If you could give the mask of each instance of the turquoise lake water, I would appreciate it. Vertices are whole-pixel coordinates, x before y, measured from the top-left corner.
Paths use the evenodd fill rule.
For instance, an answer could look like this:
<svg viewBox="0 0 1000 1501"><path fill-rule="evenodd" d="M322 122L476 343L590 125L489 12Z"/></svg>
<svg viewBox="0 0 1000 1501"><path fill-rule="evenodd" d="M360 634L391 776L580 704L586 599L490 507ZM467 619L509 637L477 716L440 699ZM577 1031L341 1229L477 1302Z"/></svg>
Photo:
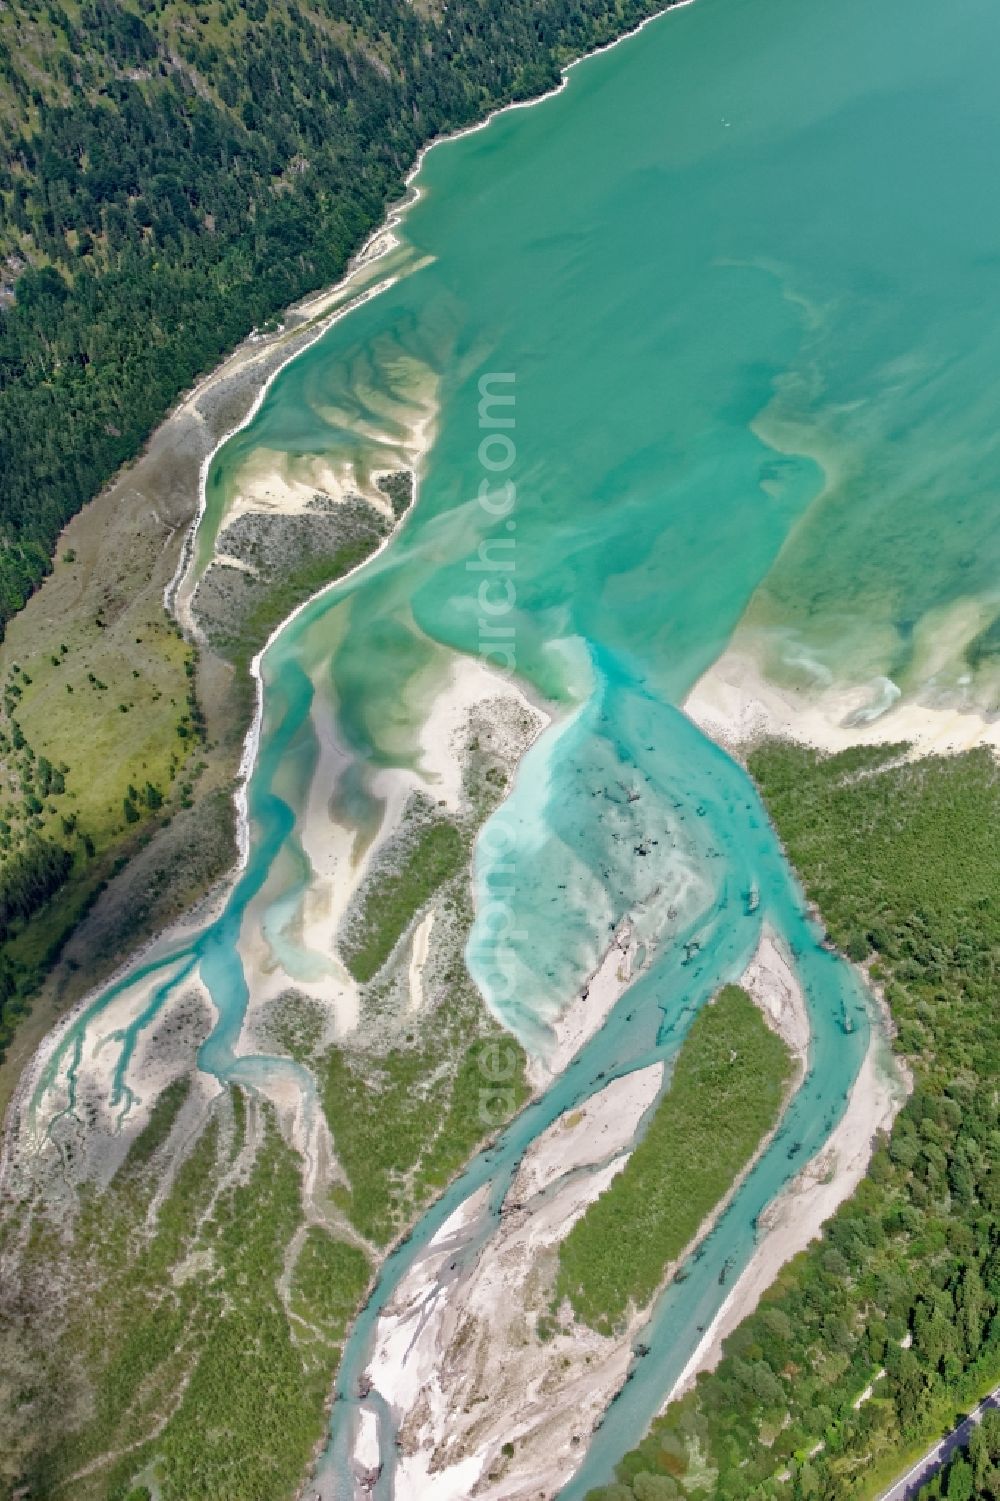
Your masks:
<svg viewBox="0 0 1000 1501"><path fill-rule="evenodd" d="M1000 150L995 78L1000 12L985 0L913 1L700 0L576 69L560 95L429 153L397 249L381 268L399 280L339 324L277 379L255 420L222 450L210 474L203 556L228 498L277 456L292 477L327 459L370 470L434 414L417 509L379 559L304 609L266 654L264 732L249 789L250 857L221 918L121 982L163 974L124 1050L172 988L198 967L221 1013L200 1064L228 1079L278 1065L233 1057L249 991L235 947L250 901L264 891L274 911L302 877L296 830L317 760L314 712L328 702L355 766L339 792L342 817L371 825L370 774L415 759L426 701L452 653L511 646L519 678L560 710L555 728L530 751L500 815L513 852L512 988L472 952L472 970L498 1015L531 1046L594 965L619 918L631 912L653 957L599 1036L447 1194L388 1263L346 1350L323 1486L348 1495L345 1418L379 1310L420 1248L468 1192L489 1181L496 1210L524 1147L555 1117L609 1077L673 1053L699 1004L744 968L766 919L785 937L807 992L813 1029L811 1068L777 1140L742 1187L687 1280L662 1296L645 1339L651 1348L599 1431L564 1501L607 1479L616 1459L642 1432L706 1326L752 1248L757 1214L823 1140L838 1117L868 1040L865 1006L850 970L823 949L750 782L676 707L736 631L778 676L813 682L891 679L903 690L994 702L1000 635L1000 545L995 374L1000 358L1000 200L988 189ZM480 427L480 381L516 396ZM481 901L502 883L483 843L474 872ZM490 515L479 499L482 481L517 487ZM391 1443L379 1495L391 1496ZM85 1016L63 1046L79 1048Z"/></svg>

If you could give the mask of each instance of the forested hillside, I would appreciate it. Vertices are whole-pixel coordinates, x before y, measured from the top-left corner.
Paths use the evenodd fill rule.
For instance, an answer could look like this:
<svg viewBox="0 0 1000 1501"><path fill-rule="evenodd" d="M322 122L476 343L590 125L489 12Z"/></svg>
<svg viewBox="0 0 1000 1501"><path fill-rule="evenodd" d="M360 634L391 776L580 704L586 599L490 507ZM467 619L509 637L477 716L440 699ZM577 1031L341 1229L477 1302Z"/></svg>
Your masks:
<svg viewBox="0 0 1000 1501"><path fill-rule="evenodd" d="M334 280L396 195L421 143L481 116L494 105L540 92L557 81L559 65L665 7L659 0L289 0L6 0L0 8L0 628L43 576L59 528L139 446L181 391L241 338L299 296Z"/></svg>

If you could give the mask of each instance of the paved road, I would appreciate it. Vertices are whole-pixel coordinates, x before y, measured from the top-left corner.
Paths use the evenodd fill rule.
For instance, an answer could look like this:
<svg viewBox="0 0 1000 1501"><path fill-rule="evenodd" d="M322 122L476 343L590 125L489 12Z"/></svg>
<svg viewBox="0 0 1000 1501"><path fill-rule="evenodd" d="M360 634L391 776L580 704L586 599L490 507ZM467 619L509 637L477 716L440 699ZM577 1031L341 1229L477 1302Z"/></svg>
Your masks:
<svg viewBox="0 0 1000 1501"><path fill-rule="evenodd" d="M956 1450L966 1447L974 1429L980 1421L985 1410L1000 1408L1000 1386L997 1386L966 1419L932 1447L915 1465L890 1488L882 1492L877 1501L909 1501L948 1461Z"/></svg>

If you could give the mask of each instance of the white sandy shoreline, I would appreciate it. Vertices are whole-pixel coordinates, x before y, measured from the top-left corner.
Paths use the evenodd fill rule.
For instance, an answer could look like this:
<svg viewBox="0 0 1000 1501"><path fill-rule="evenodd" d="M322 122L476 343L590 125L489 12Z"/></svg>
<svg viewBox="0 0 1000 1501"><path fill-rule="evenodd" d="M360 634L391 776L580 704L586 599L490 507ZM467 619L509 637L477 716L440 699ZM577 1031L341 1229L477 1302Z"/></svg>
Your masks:
<svg viewBox="0 0 1000 1501"><path fill-rule="evenodd" d="M311 294L289 306L283 317L297 312L304 320L322 319L315 333L267 375L246 415L220 438L202 462L199 477L199 503L175 573L164 593L164 606L168 613L177 615L181 625L197 637L199 628L180 602L186 578L194 561L194 543L207 506L207 478L211 465L221 448L253 422L277 377L328 332L333 325L394 284L397 277L389 277L325 317L323 310L347 292L353 279L400 244L394 233L421 195L416 180L430 151L485 129L504 114L542 104L564 91L572 70L626 42L671 11L685 8L696 0L666 0L662 7L626 32L563 66L559 84L535 98L512 101L489 112L483 119L461 129L436 137L422 146L404 180L404 194L398 202L389 206L382 222L373 230L357 253L351 259L343 277L331 287ZM178 403L178 408L195 404L203 388L217 377L219 366L200 380ZM275 629L272 640L294 616L290 616ZM231 353L223 362L223 366L234 357ZM254 339L253 333L242 344Z"/></svg>
<svg viewBox="0 0 1000 1501"><path fill-rule="evenodd" d="M220 438L202 460L199 470L197 511L190 525L174 575L164 590L163 601L166 612L175 616L182 628L199 643L204 644L204 638L191 610L191 594L184 590L195 567L196 539L207 509L207 480L211 466L220 450L236 435L250 426L258 414L272 386L287 367L316 344L335 324L394 284L397 278L389 277L351 299L346 306L334 308L328 315L314 314L320 321L314 333L297 347L266 376L245 416ZM346 289L352 279L370 263L363 250L343 281L323 296L323 302L328 303ZM182 405L193 405L197 400L201 387L197 387ZM389 231L387 225L374 236L373 241ZM379 254L385 254L394 244L388 244ZM215 378L214 372L202 385Z"/></svg>
<svg viewBox="0 0 1000 1501"><path fill-rule="evenodd" d="M755 656L747 649L728 647L691 689L683 705L685 713L709 737L739 758L755 743L767 738L791 740L831 754L854 746L909 742L911 757L960 753L983 745L1000 751L1000 717L990 718L972 704L964 707L920 702L905 697L891 698L894 686L883 680L858 687L832 687L812 693L780 687L765 677ZM878 713L869 709L873 698L888 687L887 706Z"/></svg>

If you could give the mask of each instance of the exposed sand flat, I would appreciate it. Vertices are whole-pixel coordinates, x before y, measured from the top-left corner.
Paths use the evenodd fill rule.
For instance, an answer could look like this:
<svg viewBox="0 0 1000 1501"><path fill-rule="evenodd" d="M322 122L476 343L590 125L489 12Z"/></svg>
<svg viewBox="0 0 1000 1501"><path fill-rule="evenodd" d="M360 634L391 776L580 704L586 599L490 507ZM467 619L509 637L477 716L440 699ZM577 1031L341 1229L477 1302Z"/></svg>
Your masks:
<svg viewBox="0 0 1000 1501"><path fill-rule="evenodd" d="M472 711L480 704L497 699L506 700L535 722L531 738L535 738L549 722L548 717L529 701L521 689L476 657L459 657L452 662L447 688L437 695L421 731L420 774L424 787L453 812L458 810L462 793L462 763L455 753L457 743L464 734Z"/></svg>
<svg viewBox="0 0 1000 1501"><path fill-rule="evenodd" d="M304 515L317 511L317 502L338 504L360 496L391 523L395 519L389 498L374 482L375 477L360 473L352 460L321 456L306 458L261 449L240 471L239 488L227 509L220 531L220 538L230 524L245 514L276 515ZM397 446L387 439L385 447L376 450L384 465L376 474L384 474L414 468L424 455L429 441L430 419L424 418L415 423L411 442ZM219 562L224 555L217 552L214 561ZM396 459L394 467L387 462Z"/></svg>
<svg viewBox="0 0 1000 1501"><path fill-rule="evenodd" d="M22 1145L30 1151L42 1149L50 1122L70 1105L71 1069L77 1100L85 1104L94 1128L113 1135L118 1117L128 1108L130 1124L141 1125L148 1116L148 1107L181 1068L171 1067L170 1060L156 1057L141 1034L122 1080L123 1098L117 1107L111 1106L121 1045L108 1045L110 1038L120 1038L148 1007L155 992L162 987L171 971L166 969L119 993L102 1011L100 1027L92 1025L82 1031L78 1053L71 1048L65 1049L34 1119L34 1129L22 1132ZM49 1036L24 1080L33 1093L46 1068L80 1014L74 1011ZM164 1021L190 1003L190 987L182 984L158 1017Z"/></svg>
<svg viewBox="0 0 1000 1501"><path fill-rule="evenodd" d="M619 926L601 962L579 993L550 1025L553 1038L552 1048L543 1056L530 1059L529 1078L535 1089L543 1090L555 1075L561 1073L584 1044L599 1030L630 983L637 946L630 923L626 919Z"/></svg>
<svg viewBox="0 0 1000 1501"><path fill-rule="evenodd" d="M214 559L215 566L222 568L229 568L254 577L258 576L258 570L248 561L224 552L217 552Z"/></svg>
<svg viewBox="0 0 1000 1501"><path fill-rule="evenodd" d="M396 787L422 792L453 814L462 810L464 798L463 784L470 719L479 710L490 719L494 749L512 772L526 749L550 723L550 716L526 695L522 688L479 657L448 653L443 676L439 657L424 678L416 679L410 689L410 700L401 706L400 752L404 757L414 744L414 725L418 725L416 765L380 772L371 785L377 796L389 796ZM513 725L513 733L504 731L507 724Z"/></svg>
<svg viewBox="0 0 1000 1501"><path fill-rule="evenodd" d="M353 464L347 460L338 462L328 457L301 458L260 449L251 463L245 464L240 472L239 489L226 511L223 527L247 513L295 515L314 511L317 494L336 504L362 492L364 483L357 475ZM364 488L365 497L377 509L391 518L391 508L386 497L380 494L371 494Z"/></svg>
<svg viewBox="0 0 1000 1501"><path fill-rule="evenodd" d="M318 748L315 768L297 825L298 836L309 865L309 878L304 888L278 897L268 883L249 905L238 942L251 997L239 1051L258 1052L257 1019L263 1006L292 989L321 1003L329 1018L329 1037L343 1037L357 1025L359 1014L358 986L337 955L336 934L364 873L365 863L357 854L357 831L331 813L331 801L338 781L350 765L350 755L338 737L332 707L319 691L310 717ZM400 792L385 810L380 838L398 825L406 795Z"/></svg>
<svg viewBox="0 0 1000 1501"><path fill-rule="evenodd" d="M549 1313L558 1243L626 1162L640 1123L662 1089L664 1066L658 1063L614 1081L556 1121L528 1149L506 1198L499 1225L480 1247L482 1202L453 1217L404 1280L378 1324L369 1375L396 1414L403 1443L395 1484L399 1501L453 1501L472 1495L507 1501L554 1495L576 1469L593 1426L628 1373L633 1342L649 1311L636 1312L618 1336L604 1337L570 1319L555 1333L539 1339L536 1319ZM795 1055L800 1078L808 1056L809 1026L804 997L787 955L773 933L766 930L741 982ZM563 1034L564 1062L599 1024L627 983L632 934L623 926L578 1005L578 1014ZM678 1262L709 1232L745 1175L745 1171L707 1216ZM514 1442L515 1457L504 1456L502 1445Z"/></svg>
<svg viewBox="0 0 1000 1501"><path fill-rule="evenodd" d="M433 1351L413 1339L419 1325L431 1311L443 1293L443 1275L457 1252L467 1244L488 1204L488 1191L484 1188L469 1196L436 1232L423 1254L414 1264L392 1302L381 1315L369 1372L378 1388L399 1412L405 1412L414 1405L424 1383L432 1376L434 1369Z"/></svg>
<svg viewBox="0 0 1000 1501"><path fill-rule="evenodd" d="M2 1170L4 1184L15 1187L24 1179L47 1180L53 1196L61 1196L86 1178L105 1184L124 1159L133 1140L147 1122L154 1103L172 1081L191 1072L197 1049L211 1028L215 1015L206 991L194 976L188 976L143 1028L135 1034L132 1051L116 1087L116 1071L121 1060L124 1034L143 1014L170 971L160 971L116 996L96 1023L82 1030L77 1048L67 1047L45 1090L39 1095L37 1109L31 1106L47 1069L85 1007L82 1002L50 1033L22 1078L16 1106L8 1115ZM200 1119L222 1087L215 1078L197 1073L187 1114Z"/></svg>
<svg viewBox="0 0 1000 1501"><path fill-rule="evenodd" d="M422 982L423 971L429 957L431 936L435 918L435 913L432 907L415 929L411 949L411 956L408 970L409 1002L411 1011L421 1011L424 1000Z"/></svg>
<svg viewBox="0 0 1000 1501"><path fill-rule="evenodd" d="M259 447L239 466L223 514L213 519L215 532L212 556L204 566L199 561L198 531L207 508L206 487L213 454L201 468L199 519L188 542L184 567L177 572L172 599L175 614L188 631L203 641L199 586L216 568L238 566L240 549L248 545L246 535L237 540L243 518L255 518L259 526L252 528L254 558L260 546L282 547L280 531L269 539L266 524L273 522L272 532L286 518L316 517L318 527L333 519L340 507L353 517L360 500L366 503L389 529L382 548L399 521L388 493L380 488L379 480L406 470L412 477L415 503L418 477L434 435L437 416L437 378L424 368L409 379L407 397L391 401L396 432L391 434L364 422L356 411L342 416L343 423L350 431L350 439L329 432L329 452L306 455Z"/></svg>
<svg viewBox="0 0 1000 1501"><path fill-rule="evenodd" d="M360 1408L356 1416L357 1430L354 1442L354 1453L356 1461L363 1470L374 1470L378 1468L380 1461L377 1418L375 1414L368 1409Z"/></svg>
<svg viewBox="0 0 1000 1501"><path fill-rule="evenodd" d="M33 1116L29 1105L45 1068L78 1012L53 1034L26 1079L18 1131L6 1168L17 1173L59 1158L67 1184L90 1180L106 1182L117 1169L161 1094L173 1080L191 1073L194 1087L185 1112L199 1130L210 1104L224 1088L217 1078L194 1068L198 1048L208 1035L216 1018L209 991L194 972L176 986L137 1034L120 1081L116 1081L126 1030L149 1009L155 995L180 968L180 964L153 974L115 996L81 1031L78 1047L67 1049ZM304 1200L308 1206L318 1199L336 1165L331 1139L309 1075L292 1060L251 1058L240 1064L240 1077L274 1107L286 1137L302 1156Z"/></svg>
<svg viewBox="0 0 1000 1501"><path fill-rule="evenodd" d="M330 1016L331 1036L344 1037L356 1027L360 1016L360 989L338 956L337 941L344 920L376 857L400 830L409 801L415 792L457 814L464 809L463 780L471 715L488 718L496 751L511 766L548 720L517 688L477 659L452 656L442 674L439 660L425 703L407 705L408 743L417 742L416 764L383 768L370 779L370 794L382 808L378 830L365 840L331 806L337 786L352 761L338 735L334 710L318 687L312 711L312 726L318 745L317 762L295 831L310 868L305 886L279 897L266 887L250 904L239 945L252 998L239 1050L257 1051L256 1020L262 1006L292 989L321 1003ZM431 953L433 912L422 916L411 938L409 977L412 1010L422 1005L421 975Z"/></svg>
<svg viewBox="0 0 1000 1501"><path fill-rule="evenodd" d="M909 741L912 756L956 753L984 745L1000 750L1000 716L986 717L980 709L925 704L902 698L888 679L880 679L860 688L828 688L812 693L778 686L766 679L751 653L730 647L697 682L684 703L685 712L711 738L733 752L764 738L783 738L833 752L855 745Z"/></svg>
<svg viewBox="0 0 1000 1501"><path fill-rule="evenodd" d="M844 1114L824 1147L760 1217L761 1237L751 1259L708 1329L683 1373L667 1397L664 1406L690 1388L699 1372L713 1370L721 1358L723 1340L756 1308L765 1291L772 1285L782 1267L810 1243L839 1206L853 1193L867 1172L877 1134L889 1130L907 1095L907 1084L894 1064L883 1030L873 1025L871 1041Z"/></svg>
<svg viewBox="0 0 1000 1501"><path fill-rule="evenodd" d="M739 982L758 1006L768 1024L783 1040L795 1059L800 1071L804 1071L807 1065L810 1037L809 1019L802 990L792 968L788 954L771 928L765 924L756 954Z"/></svg>
<svg viewBox="0 0 1000 1501"><path fill-rule="evenodd" d="M394 278L384 278L374 286L369 285L377 259L397 247L398 241L388 228L370 240L349 267L346 276L339 284L291 308L287 316L292 326L268 336L251 335L228 360L202 380L184 399L159 431L166 432L182 418L196 417L205 398L241 377L253 389L253 382L246 380L251 371L257 376L255 393L236 425L219 434L214 430L208 443L199 447L200 463L197 474L197 509L185 537L173 575L163 591L163 604L192 638L201 639L191 606L199 575L195 566L195 539L205 510L207 475L215 454L231 437L252 422L279 373L299 354L305 351L347 312L391 285Z"/></svg>
<svg viewBox="0 0 1000 1501"><path fill-rule="evenodd" d="M584 1102L580 1107L561 1116L536 1140L523 1158L509 1194L511 1204L524 1204L561 1177L580 1168L603 1160L629 1146L639 1121L653 1104L662 1085L664 1070L663 1064L655 1064L618 1078Z"/></svg>
<svg viewBox="0 0 1000 1501"><path fill-rule="evenodd" d="M127 1123L132 1127L145 1120L151 1106L172 1081L189 1071L199 1045L210 1032L217 1015L208 990L193 972L170 996L148 1025L137 1034L133 1054L125 1073L124 1082L132 1097ZM117 1056L116 1049L97 1046L103 1063L103 1073L95 1066L92 1070L95 1085L100 1093L109 1085L110 1064ZM128 1010L137 1016L156 985L140 988ZM162 975L155 984L163 985Z"/></svg>

